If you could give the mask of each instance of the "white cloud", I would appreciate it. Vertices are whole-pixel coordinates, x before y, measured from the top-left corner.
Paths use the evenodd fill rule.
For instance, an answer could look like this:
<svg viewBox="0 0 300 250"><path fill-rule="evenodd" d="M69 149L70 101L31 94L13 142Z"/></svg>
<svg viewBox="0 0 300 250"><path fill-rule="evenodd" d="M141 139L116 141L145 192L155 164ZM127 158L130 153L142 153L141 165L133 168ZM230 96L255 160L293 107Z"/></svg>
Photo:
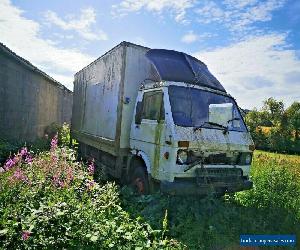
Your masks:
<svg viewBox="0 0 300 250"><path fill-rule="evenodd" d="M224 25L232 32L249 30L251 25L257 22L263 22L268 21L272 19L272 12L278 9L284 5L285 0L268 0L264 1L250 0L238 1L240 0L226 0L218 4L214 1L209 0L204 2L202 7L196 9L196 13L199 14L198 21L206 24L216 22Z"/></svg>
<svg viewBox="0 0 300 250"><path fill-rule="evenodd" d="M237 98L238 103L243 107L249 108L261 106L263 100L271 96L285 101L288 105L293 101L300 100L300 60L297 56L296 51L289 48L286 42L286 34L271 34L268 35L253 37L241 42L236 43L230 46L216 49L211 51L195 53L195 56L207 64L209 68L216 76L228 91L230 93Z"/></svg>
<svg viewBox="0 0 300 250"><path fill-rule="evenodd" d="M198 41L203 40L207 38L212 38L210 37L216 36L214 34L206 32L201 34L201 35L196 34L192 31L190 31L184 35L183 36L181 39L181 41L188 44Z"/></svg>
<svg viewBox="0 0 300 250"><path fill-rule="evenodd" d="M193 32L191 31L189 32L182 37L181 41L185 43L192 43L198 40L198 36Z"/></svg>
<svg viewBox="0 0 300 250"><path fill-rule="evenodd" d="M113 15L116 16L123 16L130 12L137 12L143 9L146 9L147 11L154 12L160 14L165 10L171 10L175 16L175 20L178 22L184 22L182 23L188 22L188 21L185 16L186 14L186 10L194 6L195 0L175 0L177 1L169 0L123 0L120 4L114 5L113 6Z"/></svg>
<svg viewBox="0 0 300 250"><path fill-rule="evenodd" d="M91 28L92 24L96 23L96 13L94 9L92 8L81 9L81 13L79 17L75 16L70 16L65 20L59 17L56 13L52 11L48 11L45 13L45 17L48 22L57 26L64 30L68 30L77 32L80 36L87 40L107 40L107 34L103 31L99 29L97 31L93 31Z"/></svg>
<svg viewBox="0 0 300 250"><path fill-rule="evenodd" d="M82 68L93 60L91 56L84 54L77 50L73 49L62 49L57 47L56 44L51 41L43 39L39 36L40 27L39 23L22 16L23 11L17 7L13 6L9 0L0 0L0 38L2 43L3 43L19 55L30 61L41 69L53 76L55 75L57 79L59 78L63 80L62 83L66 85L68 88L72 89L72 82L73 74Z"/></svg>

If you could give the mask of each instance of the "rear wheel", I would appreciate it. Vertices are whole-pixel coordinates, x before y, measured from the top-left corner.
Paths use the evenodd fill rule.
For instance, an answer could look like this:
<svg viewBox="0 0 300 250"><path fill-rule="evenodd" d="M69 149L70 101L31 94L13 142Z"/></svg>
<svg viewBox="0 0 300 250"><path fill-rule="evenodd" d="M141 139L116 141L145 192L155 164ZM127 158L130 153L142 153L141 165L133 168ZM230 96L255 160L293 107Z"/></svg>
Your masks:
<svg viewBox="0 0 300 250"><path fill-rule="evenodd" d="M131 186L137 194L143 195L145 194L149 194L149 188L148 175L142 166L136 166L131 177L130 186L131 184Z"/></svg>

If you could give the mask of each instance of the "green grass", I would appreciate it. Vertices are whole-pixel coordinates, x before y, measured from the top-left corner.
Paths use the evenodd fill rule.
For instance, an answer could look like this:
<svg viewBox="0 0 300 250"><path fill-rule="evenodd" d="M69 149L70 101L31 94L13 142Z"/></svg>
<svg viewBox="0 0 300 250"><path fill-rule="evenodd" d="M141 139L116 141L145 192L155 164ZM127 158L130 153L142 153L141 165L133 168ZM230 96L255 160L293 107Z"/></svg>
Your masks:
<svg viewBox="0 0 300 250"><path fill-rule="evenodd" d="M256 151L254 157L251 173L255 186L252 190L240 192L233 196L228 195L221 199L215 199L212 197L201 199L190 197L168 197L159 195L141 198L135 198L125 195L123 199L123 205L133 217L140 216L151 225L154 229L160 227L166 210L168 213L168 230L167 235L181 242L190 249L239 249L239 238L240 234L297 234L297 238L300 238L300 156L286 155ZM298 242L298 250L300 246Z"/></svg>
<svg viewBox="0 0 300 250"><path fill-rule="evenodd" d="M20 158L17 164L8 171L0 174L0 248L50 248L55 246L60 248L111 249L239 249L239 234L296 234L299 243L300 230L300 157L256 151L254 157L251 173L255 186L252 190L241 192L234 195L227 195L221 199L216 199L211 196L201 199L194 197L171 197L158 194L140 197L134 196L128 188L124 187L120 189L112 183L102 184L92 184L92 178L83 164L74 161L73 151L67 148L57 148L53 151L41 153L35 157L31 164L25 164L24 158ZM17 169L21 169L26 178L16 174ZM21 239L25 232L30 232L27 240Z"/></svg>

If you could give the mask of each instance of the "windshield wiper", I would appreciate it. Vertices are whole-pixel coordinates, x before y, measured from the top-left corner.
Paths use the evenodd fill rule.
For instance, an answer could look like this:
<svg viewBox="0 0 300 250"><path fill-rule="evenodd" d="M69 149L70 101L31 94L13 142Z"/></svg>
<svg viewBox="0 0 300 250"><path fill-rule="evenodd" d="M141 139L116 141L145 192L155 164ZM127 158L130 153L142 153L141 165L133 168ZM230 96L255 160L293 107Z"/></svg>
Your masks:
<svg viewBox="0 0 300 250"><path fill-rule="evenodd" d="M227 133L228 131L228 126L225 126L217 123L206 121L201 124L201 125L194 127L194 131L198 131L196 130L203 128L203 126L207 124L220 127L220 128L224 129L224 133ZM230 122L237 120L241 120L241 118L236 118L238 117L231 119L227 121L227 125Z"/></svg>
<svg viewBox="0 0 300 250"><path fill-rule="evenodd" d="M201 125L194 127L194 131L195 131L201 128L206 124L213 125L213 126L217 126L224 129L225 130L226 130L229 128L227 127L217 123L205 121L205 123L204 121Z"/></svg>
<svg viewBox="0 0 300 250"><path fill-rule="evenodd" d="M242 119L237 117L232 119L231 119L226 122L228 123L236 120L240 120Z"/></svg>

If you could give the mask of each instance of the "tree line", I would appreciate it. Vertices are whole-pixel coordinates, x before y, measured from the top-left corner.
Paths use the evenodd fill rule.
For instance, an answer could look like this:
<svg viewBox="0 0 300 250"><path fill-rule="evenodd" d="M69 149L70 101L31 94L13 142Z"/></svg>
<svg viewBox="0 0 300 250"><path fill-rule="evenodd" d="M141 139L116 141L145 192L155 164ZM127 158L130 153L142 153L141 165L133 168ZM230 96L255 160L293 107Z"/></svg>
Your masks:
<svg viewBox="0 0 300 250"><path fill-rule="evenodd" d="M245 120L254 141L256 148L264 150L288 153L300 153L300 102L295 102L285 109L284 103L271 97L271 98L265 100L261 109L254 109L246 113Z"/></svg>

